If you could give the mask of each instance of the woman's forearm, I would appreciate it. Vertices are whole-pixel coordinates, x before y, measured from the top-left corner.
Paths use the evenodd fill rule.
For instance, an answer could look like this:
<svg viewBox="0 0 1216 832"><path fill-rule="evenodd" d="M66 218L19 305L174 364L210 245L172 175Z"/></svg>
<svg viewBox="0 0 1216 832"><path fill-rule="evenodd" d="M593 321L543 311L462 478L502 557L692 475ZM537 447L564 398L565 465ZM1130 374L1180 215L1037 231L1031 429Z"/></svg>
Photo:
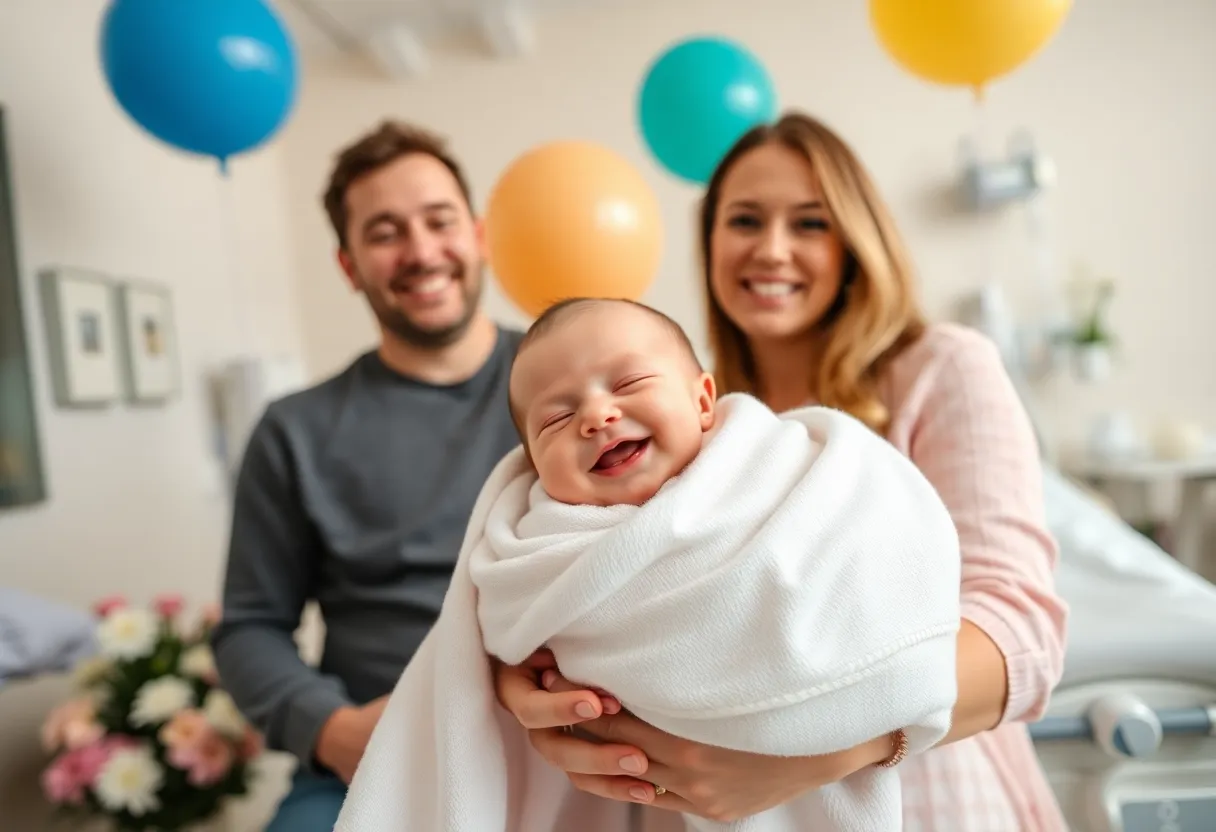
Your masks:
<svg viewBox="0 0 1216 832"><path fill-rule="evenodd" d="M1008 692L1007 672L1003 655L991 638L979 627L970 621L963 619L957 639L957 665L958 697L953 713L952 728L938 745L946 745L996 727L1004 713Z"/></svg>

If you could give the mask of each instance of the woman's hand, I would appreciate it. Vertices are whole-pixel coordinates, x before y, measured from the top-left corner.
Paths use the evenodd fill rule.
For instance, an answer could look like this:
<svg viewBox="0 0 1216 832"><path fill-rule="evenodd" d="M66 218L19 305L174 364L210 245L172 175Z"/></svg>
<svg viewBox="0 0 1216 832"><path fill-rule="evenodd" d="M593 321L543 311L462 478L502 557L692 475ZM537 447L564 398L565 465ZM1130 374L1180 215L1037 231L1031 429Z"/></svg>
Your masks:
<svg viewBox="0 0 1216 832"><path fill-rule="evenodd" d="M499 702L530 730L547 730L573 725L607 714L620 713L621 703L605 692L577 688L567 683L567 692L557 696L540 686L547 673L556 676L556 662L550 650L542 649L537 651L520 666L511 666L495 661L494 668L496 694Z"/></svg>
<svg viewBox="0 0 1216 832"><path fill-rule="evenodd" d="M547 761L572 776L602 772L642 774L646 766L645 755L637 748L600 743L578 738L568 732L568 728L606 715L611 716L621 713L621 704L614 698L601 692L577 688L567 683L563 692L551 692L542 687L542 680L550 681L556 677L556 664L550 651L540 650L519 667L494 662L494 679L498 702L517 719L528 732L531 743Z"/></svg>
<svg viewBox="0 0 1216 832"><path fill-rule="evenodd" d="M618 701L572 685L557 674L551 655L537 655L521 668L498 667L496 676L499 701L528 729L533 746L550 763L565 772L578 789L610 799L641 803L721 821L735 820L788 802L807 791L835 782L865 767L887 758L893 747L886 736L856 748L825 756L796 758L770 757L707 746L669 735L623 712ZM559 729L564 725L574 725L594 739L583 739ZM575 709L581 704L591 707L581 713ZM656 796L656 785L666 791Z"/></svg>

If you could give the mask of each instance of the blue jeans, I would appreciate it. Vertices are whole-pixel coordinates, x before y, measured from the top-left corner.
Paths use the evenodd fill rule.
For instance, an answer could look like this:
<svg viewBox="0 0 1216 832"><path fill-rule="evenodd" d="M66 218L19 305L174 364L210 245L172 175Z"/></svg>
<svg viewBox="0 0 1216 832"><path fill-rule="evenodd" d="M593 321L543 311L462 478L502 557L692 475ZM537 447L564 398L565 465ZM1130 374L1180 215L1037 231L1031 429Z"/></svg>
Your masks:
<svg viewBox="0 0 1216 832"><path fill-rule="evenodd" d="M292 778L290 789L280 803L274 816L264 832L331 832L337 821L346 793L346 786L339 780L332 777L320 777L297 769Z"/></svg>

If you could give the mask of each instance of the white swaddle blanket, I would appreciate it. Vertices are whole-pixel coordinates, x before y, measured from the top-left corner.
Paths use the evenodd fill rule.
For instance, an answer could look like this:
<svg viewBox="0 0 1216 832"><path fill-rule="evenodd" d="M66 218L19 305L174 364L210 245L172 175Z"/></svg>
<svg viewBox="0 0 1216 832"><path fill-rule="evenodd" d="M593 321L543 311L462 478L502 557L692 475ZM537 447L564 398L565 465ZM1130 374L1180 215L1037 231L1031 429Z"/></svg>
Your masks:
<svg viewBox="0 0 1216 832"><path fill-rule="evenodd" d="M643 506L596 507L563 505L545 495L520 448L501 460L479 495L441 615L391 695L348 792L335 832L627 832L627 805L584 795L533 750L523 728L496 703L488 652L513 665L548 645L565 677L612 693L635 716L667 732L708 744L770 755L817 755L848 748L903 727L913 753L934 745L948 730L956 692L955 641L959 620L960 555L955 527L937 494L912 463L858 421L828 408L808 408L778 417L756 399L737 394L721 398L718 423L697 459ZM690 829L760 832L880 832L902 828L898 772L871 768L777 808L728 825L688 817Z"/></svg>

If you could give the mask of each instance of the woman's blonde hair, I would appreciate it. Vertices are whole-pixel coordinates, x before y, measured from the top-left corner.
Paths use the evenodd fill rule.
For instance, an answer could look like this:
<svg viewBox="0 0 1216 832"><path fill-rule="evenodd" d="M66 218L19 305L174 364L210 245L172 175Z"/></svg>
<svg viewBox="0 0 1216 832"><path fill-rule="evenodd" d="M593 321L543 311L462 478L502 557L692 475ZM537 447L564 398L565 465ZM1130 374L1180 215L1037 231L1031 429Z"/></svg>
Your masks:
<svg viewBox="0 0 1216 832"><path fill-rule="evenodd" d="M716 225L723 181L736 162L751 150L774 142L805 157L816 178L846 252L841 294L817 327L816 366L809 367L811 391L819 403L848 412L882 434L887 430L890 414L878 395L878 377L885 364L922 334L926 323L915 294L913 268L889 210L860 161L840 137L816 119L800 113L787 113L774 124L755 127L741 138L723 158L709 182L700 210L700 249L708 309L708 330L718 387L722 393L737 392L757 393L754 361L747 337L724 312L713 293L711 243Z"/></svg>

